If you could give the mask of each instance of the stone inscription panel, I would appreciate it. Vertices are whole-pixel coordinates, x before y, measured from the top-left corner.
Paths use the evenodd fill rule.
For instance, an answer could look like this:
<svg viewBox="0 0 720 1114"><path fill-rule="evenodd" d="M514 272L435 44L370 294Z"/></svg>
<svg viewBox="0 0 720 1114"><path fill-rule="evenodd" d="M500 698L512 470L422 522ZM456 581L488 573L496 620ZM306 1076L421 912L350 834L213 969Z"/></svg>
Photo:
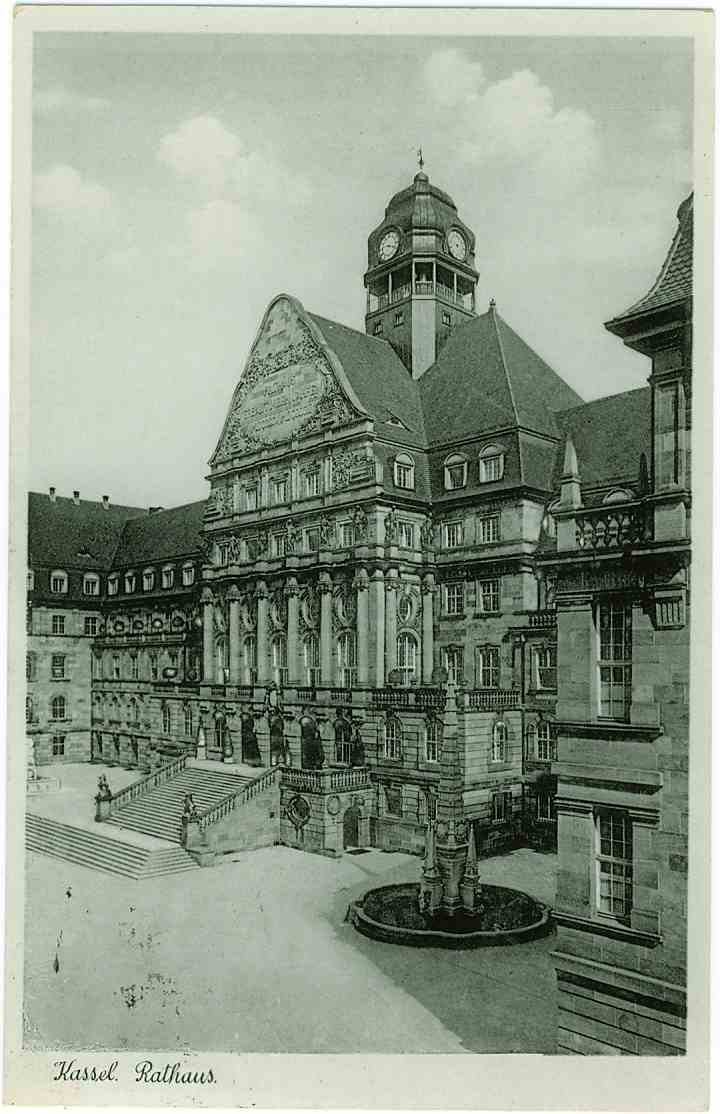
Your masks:
<svg viewBox="0 0 720 1114"><path fill-rule="evenodd" d="M269 374L249 388L244 395L238 418L238 429L257 442L271 443L287 439L297 429L312 417L325 391L325 377L313 363L302 363Z"/></svg>

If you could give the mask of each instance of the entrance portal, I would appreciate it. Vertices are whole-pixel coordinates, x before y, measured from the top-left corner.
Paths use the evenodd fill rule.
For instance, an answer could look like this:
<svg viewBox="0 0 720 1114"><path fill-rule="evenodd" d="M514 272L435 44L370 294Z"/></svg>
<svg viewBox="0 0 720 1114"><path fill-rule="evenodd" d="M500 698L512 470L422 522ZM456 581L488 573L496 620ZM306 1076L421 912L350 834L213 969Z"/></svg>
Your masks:
<svg viewBox="0 0 720 1114"><path fill-rule="evenodd" d="M359 827L360 811L357 805L352 805L346 811L343 818L343 848L357 847L359 843Z"/></svg>

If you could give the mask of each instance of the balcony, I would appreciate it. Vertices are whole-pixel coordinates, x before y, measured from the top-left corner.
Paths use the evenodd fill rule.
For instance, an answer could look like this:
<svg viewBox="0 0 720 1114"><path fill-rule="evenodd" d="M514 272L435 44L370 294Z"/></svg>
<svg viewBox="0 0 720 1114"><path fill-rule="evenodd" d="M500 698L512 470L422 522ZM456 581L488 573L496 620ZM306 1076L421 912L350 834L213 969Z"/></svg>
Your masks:
<svg viewBox="0 0 720 1114"><path fill-rule="evenodd" d="M587 512L577 515L575 521L575 539L577 549L591 551L602 551L642 544L653 540L653 518L651 509L636 505L614 510L606 508L596 512Z"/></svg>
<svg viewBox="0 0 720 1114"><path fill-rule="evenodd" d="M555 628L557 621L557 615L555 609L546 609L528 613L528 627L535 629L544 629Z"/></svg>
<svg viewBox="0 0 720 1114"><path fill-rule="evenodd" d="M374 707L386 709L424 710L435 709L440 710L444 708L446 701L446 694L443 689L405 688L385 688L371 690L371 703Z"/></svg>
<svg viewBox="0 0 720 1114"><path fill-rule="evenodd" d="M291 768L283 768L281 782L290 788L301 791L325 793L367 788L371 785L369 768L339 768L327 767L319 770L299 770Z"/></svg>
<svg viewBox="0 0 720 1114"><path fill-rule="evenodd" d="M518 708L520 704L520 692L516 690L481 689L479 690L467 690L459 695L464 701L464 706L466 710L470 709L488 711L508 710Z"/></svg>

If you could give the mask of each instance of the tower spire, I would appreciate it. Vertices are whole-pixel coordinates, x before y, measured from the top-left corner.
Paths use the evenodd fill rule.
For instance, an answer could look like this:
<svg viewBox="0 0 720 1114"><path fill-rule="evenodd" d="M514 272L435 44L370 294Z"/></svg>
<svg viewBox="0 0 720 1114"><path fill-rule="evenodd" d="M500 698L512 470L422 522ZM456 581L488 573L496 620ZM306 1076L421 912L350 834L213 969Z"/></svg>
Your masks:
<svg viewBox="0 0 720 1114"><path fill-rule="evenodd" d="M421 171L423 170L425 163L424 165L423 151L421 146L417 149L418 165Z"/></svg>

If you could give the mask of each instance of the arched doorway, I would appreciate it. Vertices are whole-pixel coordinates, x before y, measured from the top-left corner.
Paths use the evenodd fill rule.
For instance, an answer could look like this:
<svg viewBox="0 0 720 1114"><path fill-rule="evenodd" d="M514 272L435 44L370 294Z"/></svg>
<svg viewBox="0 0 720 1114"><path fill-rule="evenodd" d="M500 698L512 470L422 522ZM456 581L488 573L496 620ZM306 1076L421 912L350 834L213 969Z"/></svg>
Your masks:
<svg viewBox="0 0 720 1114"><path fill-rule="evenodd" d="M359 846L359 829L360 811L357 805L351 805L346 811L343 817L343 848L346 849Z"/></svg>

